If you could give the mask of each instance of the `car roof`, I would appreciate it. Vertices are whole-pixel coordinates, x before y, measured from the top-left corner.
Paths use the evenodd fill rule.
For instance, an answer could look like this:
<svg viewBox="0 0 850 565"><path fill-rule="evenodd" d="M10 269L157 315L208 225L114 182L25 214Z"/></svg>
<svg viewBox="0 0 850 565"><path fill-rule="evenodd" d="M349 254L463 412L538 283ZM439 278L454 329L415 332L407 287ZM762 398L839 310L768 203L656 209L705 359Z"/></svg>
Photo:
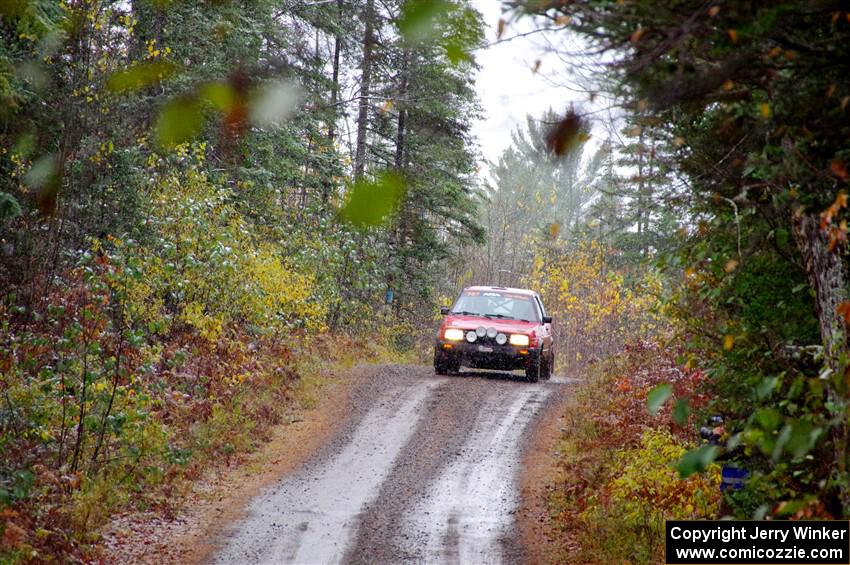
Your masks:
<svg viewBox="0 0 850 565"><path fill-rule="evenodd" d="M504 291L516 294L521 294L531 296L539 295L534 291L527 289L512 288L508 287L494 286L472 286L464 288L464 291Z"/></svg>

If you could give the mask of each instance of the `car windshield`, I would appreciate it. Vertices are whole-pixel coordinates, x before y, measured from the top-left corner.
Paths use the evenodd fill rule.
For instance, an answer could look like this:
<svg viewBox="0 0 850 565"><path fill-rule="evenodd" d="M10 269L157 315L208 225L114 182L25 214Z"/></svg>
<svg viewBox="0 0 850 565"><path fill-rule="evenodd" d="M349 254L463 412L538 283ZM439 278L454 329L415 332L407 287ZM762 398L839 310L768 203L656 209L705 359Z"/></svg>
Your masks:
<svg viewBox="0 0 850 565"><path fill-rule="evenodd" d="M531 296L493 291L464 291L452 308L452 313L528 321L540 321L538 313Z"/></svg>

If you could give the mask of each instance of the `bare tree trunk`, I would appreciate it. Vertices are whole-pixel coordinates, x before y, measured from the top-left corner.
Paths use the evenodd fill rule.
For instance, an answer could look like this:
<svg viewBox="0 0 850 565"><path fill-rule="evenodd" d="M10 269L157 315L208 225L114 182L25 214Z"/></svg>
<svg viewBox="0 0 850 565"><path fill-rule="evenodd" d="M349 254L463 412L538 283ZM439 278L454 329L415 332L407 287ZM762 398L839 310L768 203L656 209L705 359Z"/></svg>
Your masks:
<svg viewBox="0 0 850 565"><path fill-rule="evenodd" d="M397 125L395 162L395 168L401 173L405 166L405 149L404 145L405 139L406 113L405 103L402 101L406 98L408 85L408 69L409 49L403 49L399 81L398 98L399 102L398 105L399 111Z"/></svg>
<svg viewBox="0 0 850 565"><path fill-rule="evenodd" d="M332 79L330 97L331 116L328 125L328 137L330 149L333 151L336 134L336 122L338 117L337 106L339 97L340 79L339 81L340 65L340 60L342 44L342 37L341 33L343 9L342 0L337 0L337 23L338 29L335 35L334 42L332 69ZM321 197L322 206L327 206L334 189L334 182L330 179L325 179L322 184Z"/></svg>
<svg viewBox="0 0 850 565"><path fill-rule="evenodd" d="M839 476L840 496L845 515L850 511L850 488L847 471L848 427L847 416L847 397L845 387L846 356L848 352L847 325L838 313L838 305L848 300L847 283L844 265L840 254L829 251L826 234L820 228L818 216L799 212L793 215L792 224L794 238L802 256L809 283L815 294L815 309L820 329L821 339L824 349L824 361L833 374L827 381L829 400L845 410L841 423L832 428L831 434ZM841 389L836 386L836 378L841 384Z"/></svg>
<svg viewBox="0 0 850 565"><path fill-rule="evenodd" d="M334 113L329 125L328 134L328 138L333 145L336 132L335 128L336 124L336 105L338 101L339 91L339 78L340 64L341 42L341 32L338 31L335 37L333 57L331 94L330 103ZM342 15L341 2L342 0L338 1L340 20Z"/></svg>
<svg viewBox="0 0 850 565"><path fill-rule="evenodd" d="M369 115L369 100L371 84L371 77L374 40L374 0L366 0L365 29L363 43L363 59L361 69L361 78L357 128L357 133L354 168L354 176L355 180L362 178L365 170L367 125Z"/></svg>
<svg viewBox="0 0 850 565"><path fill-rule="evenodd" d="M644 199L645 193L644 164L644 154L643 150L644 136L643 128L641 129L638 140L638 174L637 229L638 240L643 248L643 243L645 239L643 220L644 208L646 207L646 203Z"/></svg>
<svg viewBox="0 0 850 565"><path fill-rule="evenodd" d="M406 254L401 251L406 248L411 236L414 212L410 207L410 201L406 197L402 204L401 211L397 228L394 255L403 257L403 263L399 266L402 273L406 273L407 267ZM396 171L403 175L406 168L406 150L405 146L406 110L403 102L399 102L399 112L397 121L396 144L394 163ZM399 80L397 99L403 101L406 97L408 82L408 64L410 53L408 49L403 48ZM395 304L397 314L402 301L398 299ZM388 281L388 286L393 286L392 272Z"/></svg>

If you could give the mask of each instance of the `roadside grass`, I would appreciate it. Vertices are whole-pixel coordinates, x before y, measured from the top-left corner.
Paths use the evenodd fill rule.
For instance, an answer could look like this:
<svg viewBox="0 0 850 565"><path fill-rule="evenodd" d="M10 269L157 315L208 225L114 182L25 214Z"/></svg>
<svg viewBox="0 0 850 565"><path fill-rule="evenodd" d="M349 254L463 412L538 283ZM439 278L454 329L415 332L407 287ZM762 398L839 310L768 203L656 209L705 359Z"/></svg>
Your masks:
<svg viewBox="0 0 850 565"><path fill-rule="evenodd" d="M294 389L294 397L302 409L311 409L316 406L323 386L326 382L327 375L339 371L349 370L360 364L415 364L421 362L421 355L416 347L399 348L387 337L381 336L377 339L354 338L343 335L322 335L308 347L301 350L294 356L294 367L299 376Z"/></svg>
<svg viewBox="0 0 850 565"><path fill-rule="evenodd" d="M698 410L706 400L698 393L703 376L700 372L676 366L674 354L655 345L637 345L629 348L623 353L588 367L584 381L578 388L564 415L564 425L555 448L556 469L547 482L545 492L550 548L546 553L553 563L663 563L664 520L711 518L717 516L719 501L719 468L713 465L707 472L680 479L675 465L684 452L698 442L691 425L679 426L672 421L670 401L653 417L646 408L646 392L660 382L672 382L675 396L690 394Z"/></svg>

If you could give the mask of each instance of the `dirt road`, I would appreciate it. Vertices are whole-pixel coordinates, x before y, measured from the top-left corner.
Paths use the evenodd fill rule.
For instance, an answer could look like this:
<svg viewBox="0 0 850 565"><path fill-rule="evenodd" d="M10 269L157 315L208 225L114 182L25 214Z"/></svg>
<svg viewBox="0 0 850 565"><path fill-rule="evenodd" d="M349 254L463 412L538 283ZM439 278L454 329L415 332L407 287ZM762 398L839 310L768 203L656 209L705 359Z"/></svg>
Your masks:
<svg viewBox="0 0 850 565"><path fill-rule="evenodd" d="M392 366L381 368L355 391L351 399L350 416L334 439L304 465L269 488L252 502L244 519L234 524L223 536L212 562L221 564L252 563L511 563L522 562L524 553L514 530L519 463L525 441L542 409L568 389L560 379L533 384L502 375L469 373L458 377L436 377L429 367Z"/></svg>

